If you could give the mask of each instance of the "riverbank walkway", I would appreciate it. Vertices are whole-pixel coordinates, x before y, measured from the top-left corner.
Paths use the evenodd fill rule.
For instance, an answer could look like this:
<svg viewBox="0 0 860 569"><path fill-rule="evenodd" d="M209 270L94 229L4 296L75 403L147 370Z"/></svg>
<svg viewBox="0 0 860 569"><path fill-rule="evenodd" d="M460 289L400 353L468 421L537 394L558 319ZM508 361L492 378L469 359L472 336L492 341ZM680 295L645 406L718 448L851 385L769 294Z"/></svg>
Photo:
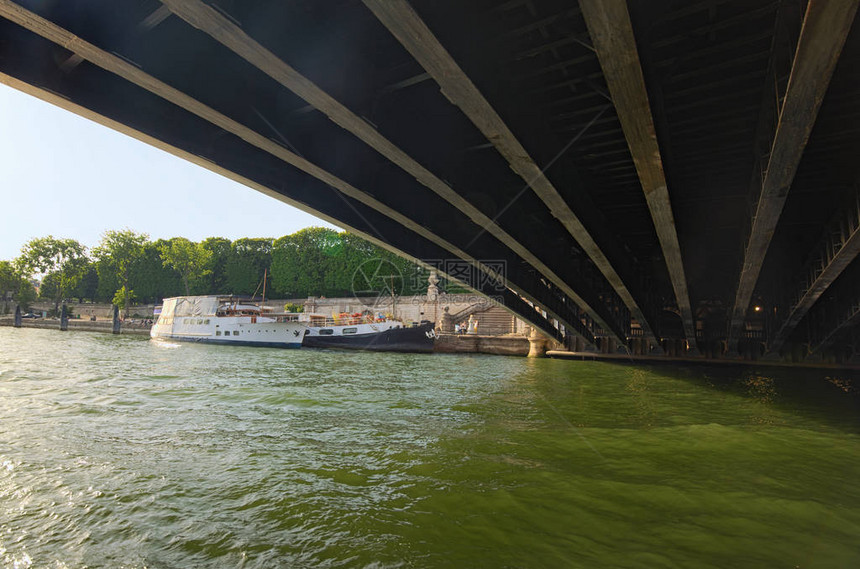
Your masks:
<svg viewBox="0 0 860 569"><path fill-rule="evenodd" d="M112 321L108 320L98 320L94 321L81 319L68 319L68 331L82 331L91 332L112 333ZM22 319L22 328L33 328L59 330L60 324L59 319L51 318L39 319ZM124 321L121 326L120 333L125 334L142 335L149 336L151 326L137 321ZM14 326L14 317L4 317L0 319L0 326Z"/></svg>

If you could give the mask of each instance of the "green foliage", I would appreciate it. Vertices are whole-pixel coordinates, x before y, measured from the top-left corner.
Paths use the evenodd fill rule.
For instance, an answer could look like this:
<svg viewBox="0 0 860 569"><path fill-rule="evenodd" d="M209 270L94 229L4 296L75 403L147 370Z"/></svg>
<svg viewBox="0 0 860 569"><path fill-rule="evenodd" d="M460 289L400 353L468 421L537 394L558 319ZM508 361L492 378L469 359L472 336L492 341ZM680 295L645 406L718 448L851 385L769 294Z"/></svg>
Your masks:
<svg viewBox="0 0 860 569"><path fill-rule="evenodd" d="M294 313L300 313L304 312L304 305L296 303L286 303L284 307L284 311Z"/></svg>
<svg viewBox="0 0 860 569"><path fill-rule="evenodd" d="M329 291L325 287L325 274L330 269L326 253L326 248L333 249L338 247L333 238L338 234L334 231L322 228L307 228L275 241L272 254L272 276L273 288L279 295L296 298L311 295L325 294Z"/></svg>
<svg viewBox="0 0 860 569"><path fill-rule="evenodd" d="M39 298L53 301L58 295L60 284L59 274L56 271L43 276L39 290Z"/></svg>
<svg viewBox="0 0 860 569"><path fill-rule="evenodd" d="M248 238L241 238L232 243L231 250L225 269L227 290L233 294L254 294L260 287L265 271L269 269L272 261L272 239L260 238L256 239Z"/></svg>
<svg viewBox="0 0 860 569"><path fill-rule="evenodd" d="M316 227L304 229L276 240L243 238L236 241L215 237L196 243L181 237L151 242L146 235L127 230L106 232L94 250L95 262L86 258L83 247L74 240L60 240L49 237L31 240L15 263L0 262L0 293L10 290L17 296L36 297L32 286L23 277L18 267L42 275L41 294L58 302L67 296L119 304L127 311L132 300L157 302L166 297L193 294L259 294L264 271L269 271L266 297L351 296L355 287L354 277L363 263L371 263L366 268L384 265L384 274L400 275L394 281L396 294L425 293L428 273L410 261L349 233ZM289 309L298 312L302 305L297 304Z"/></svg>
<svg viewBox="0 0 860 569"><path fill-rule="evenodd" d="M106 267L113 270L120 285L120 289L125 289L129 293L132 267L138 262L144 253L144 248L148 241L148 234L138 234L131 230L125 230L109 230L104 233L98 247L94 249L93 253L100 262L106 263Z"/></svg>
<svg viewBox="0 0 860 569"><path fill-rule="evenodd" d="M53 300L56 308L66 295L75 289L86 271L89 261L86 255L86 248L74 239L57 239L50 235L46 237L32 239L23 246L21 254L16 260L16 264L21 273L25 275L41 274L48 282L47 292L42 292L42 296Z"/></svg>
<svg viewBox="0 0 860 569"><path fill-rule="evenodd" d="M30 310L33 302L35 302L37 294L35 288L31 282L26 279L22 279L20 285L16 298L16 299L22 310L25 312Z"/></svg>
<svg viewBox="0 0 860 569"><path fill-rule="evenodd" d="M115 271L123 286L127 286L131 269L134 263L140 259L144 252L144 248L148 241L148 234L138 234L130 230L125 230L109 230L104 233L98 247L94 249L93 253L98 260L107 262Z"/></svg>
<svg viewBox="0 0 860 569"><path fill-rule="evenodd" d="M81 278L73 294L82 301L88 299L95 302L97 296L99 280L98 273L95 263L88 262Z"/></svg>
<svg viewBox="0 0 860 569"><path fill-rule="evenodd" d="M180 275L173 268L164 266L161 256L160 249L169 244L169 240L158 240L154 242L145 244L143 254L134 265L131 270L131 282L139 301L146 303L155 303L164 298L183 294L183 287Z"/></svg>
<svg viewBox="0 0 860 569"><path fill-rule="evenodd" d="M121 285L118 277L109 259L100 259L95 263L99 281L97 288L96 299L100 302L111 302L116 291Z"/></svg>
<svg viewBox="0 0 860 569"><path fill-rule="evenodd" d="M20 286L21 276L13 264L7 261L0 261L0 297L5 298L7 292L16 293Z"/></svg>
<svg viewBox="0 0 860 569"><path fill-rule="evenodd" d="M127 313L127 311L136 297L134 291L128 289L123 285L119 290L117 290L112 300L112 304L118 307L119 310Z"/></svg>
<svg viewBox="0 0 860 569"><path fill-rule="evenodd" d="M272 274L274 290L281 296L296 298L310 296L352 296L356 288L375 286L380 290L390 291L391 283L379 281L380 275L377 270L381 267L385 275L394 275L393 283L396 294L419 294L426 291L428 273L413 263L352 234L324 228L308 228L276 240L272 254ZM375 275L376 284L362 283L361 270L368 270Z"/></svg>
<svg viewBox="0 0 860 569"><path fill-rule="evenodd" d="M36 300L36 290L30 281L21 274L14 264L8 261L0 261L0 298L7 298L8 293L12 293L12 298L18 302L21 306L22 310L26 311L30 309L31 305Z"/></svg>
<svg viewBox="0 0 860 569"><path fill-rule="evenodd" d="M189 282L193 279L198 279L207 275L210 271L209 266L213 256L212 252L200 244L192 242L185 238L177 237L162 245L159 249L164 266L171 267L179 273L183 282L186 295L190 295Z"/></svg>
<svg viewBox="0 0 860 569"><path fill-rule="evenodd" d="M226 266L232 250L231 242L228 238L212 237L204 240L200 244L203 248L211 253L209 264L207 268L210 273L200 279L204 282L204 289L211 294L218 294L228 292L226 270Z"/></svg>

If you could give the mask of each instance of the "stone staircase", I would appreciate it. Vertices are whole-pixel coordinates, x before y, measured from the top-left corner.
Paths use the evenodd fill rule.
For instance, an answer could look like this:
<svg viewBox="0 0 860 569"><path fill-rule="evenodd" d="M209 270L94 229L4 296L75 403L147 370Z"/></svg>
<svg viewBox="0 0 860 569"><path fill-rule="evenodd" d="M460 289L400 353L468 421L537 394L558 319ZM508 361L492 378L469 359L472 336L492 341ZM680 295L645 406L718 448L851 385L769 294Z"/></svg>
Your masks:
<svg viewBox="0 0 860 569"><path fill-rule="evenodd" d="M468 321L470 314L474 316L478 323L477 331L479 335L503 335L515 331L515 317L510 313L502 308L497 306L492 306L488 308L479 306L474 309L467 309L455 315L454 323L464 324Z"/></svg>

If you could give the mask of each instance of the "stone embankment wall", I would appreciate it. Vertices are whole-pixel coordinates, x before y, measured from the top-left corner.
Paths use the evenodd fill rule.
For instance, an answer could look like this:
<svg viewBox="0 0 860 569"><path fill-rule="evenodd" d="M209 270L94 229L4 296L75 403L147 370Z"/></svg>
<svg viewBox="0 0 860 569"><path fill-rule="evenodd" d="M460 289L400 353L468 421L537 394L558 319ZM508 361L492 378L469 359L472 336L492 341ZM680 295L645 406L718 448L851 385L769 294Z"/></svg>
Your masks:
<svg viewBox="0 0 860 569"><path fill-rule="evenodd" d="M91 332L112 333L112 322L108 320L91 321L84 319L70 319L68 322L68 331L84 331ZM60 323L58 319L24 319L22 322L22 328L36 328L58 330ZM121 334L132 334L149 336L151 326L138 323L124 322L121 328ZM4 317L0 319L0 326L14 326L14 319L11 317Z"/></svg>
<svg viewBox="0 0 860 569"><path fill-rule="evenodd" d="M81 303L66 303L72 314L76 316L80 315L81 319L88 320L93 316L100 320L105 319L112 320L113 312L113 304ZM145 319L153 319L153 309L158 305L150 304L146 305L133 306L129 310L129 317L135 314L140 315L136 318ZM47 302L37 302L32 305L32 312L39 314L45 312L51 311L54 307L53 303Z"/></svg>
<svg viewBox="0 0 860 569"><path fill-rule="evenodd" d="M476 305L480 305L474 317L479 321L478 332L482 335L496 335L512 333L527 334L527 326L502 308L497 306L483 297L469 294L457 295L440 294L435 302L429 299L427 295L421 295L400 297L393 301L390 297L362 299L353 297L333 298L310 297L299 299L266 299L266 305L281 311L287 304L303 306L305 311L329 316L333 314L362 312L366 310L386 314L394 314L406 322L418 322L425 320L440 323L446 308L452 316L462 312ZM112 304L80 303L66 303L71 313L87 321L93 317L99 320L112 319L113 309ZM153 319L156 304L132 306L128 312L130 318L143 319ZM32 305L32 311L38 313L47 312L53 309L53 302L37 302ZM461 321L453 323L465 323L468 317L464 316ZM14 310L14 306L10 306L10 314ZM482 309L490 305L489 311Z"/></svg>
<svg viewBox="0 0 860 569"><path fill-rule="evenodd" d="M529 351L529 341L525 336L519 335L495 336L465 335L443 334L438 334L435 342L434 351L438 353L481 353L499 355L526 356Z"/></svg>

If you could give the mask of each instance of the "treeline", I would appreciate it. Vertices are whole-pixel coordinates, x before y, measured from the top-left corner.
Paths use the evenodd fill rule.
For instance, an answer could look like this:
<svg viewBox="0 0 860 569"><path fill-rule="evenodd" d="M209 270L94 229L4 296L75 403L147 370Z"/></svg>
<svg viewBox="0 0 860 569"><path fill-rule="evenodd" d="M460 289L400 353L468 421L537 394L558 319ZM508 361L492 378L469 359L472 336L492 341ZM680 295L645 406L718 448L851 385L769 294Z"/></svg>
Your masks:
<svg viewBox="0 0 860 569"><path fill-rule="evenodd" d="M20 256L12 261L0 261L0 293L10 293L25 307L36 299L35 283L39 284L38 297L54 302L55 308L64 300L111 302L126 310L132 304L157 303L170 296L220 294L260 295L264 272L268 274L266 297L299 298L310 296L350 296L357 290L372 293L393 288L396 294L419 294L426 292L428 272L417 265L352 234L324 228L308 228L278 239L258 238L229 239L214 237L196 243L181 237L151 241L147 235L127 230L105 232L98 246L89 250L74 239L58 239L51 236L33 239L22 247Z"/></svg>

